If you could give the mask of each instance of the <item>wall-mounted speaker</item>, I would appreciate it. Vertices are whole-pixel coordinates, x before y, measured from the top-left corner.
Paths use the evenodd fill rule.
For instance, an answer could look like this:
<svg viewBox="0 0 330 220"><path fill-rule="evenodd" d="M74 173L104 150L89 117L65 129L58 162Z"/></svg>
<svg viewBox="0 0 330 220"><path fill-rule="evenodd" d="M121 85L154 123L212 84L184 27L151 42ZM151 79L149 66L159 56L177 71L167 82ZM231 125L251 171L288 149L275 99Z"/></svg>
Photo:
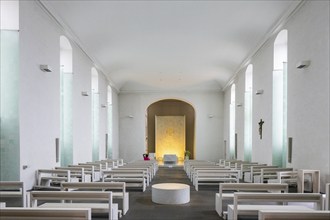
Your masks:
<svg viewBox="0 0 330 220"><path fill-rule="evenodd" d="M56 163L59 162L59 152L60 154L59 149L60 145L59 140L59 138L55 138L55 151L56 159Z"/></svg>
<svg viewBox="0 0 330 220"><path fill-rule="evenodd" d="M293 139L294 138L290 137L288 139L288 163L292 163L292 149Z"/></svg>
<svg viewBox="0 0 330 220"><path fill-rule="evenodd" d="M238 145L237 147L238 134L236 132L235 135L235 158L233 159L237 159L237 152L238 148L237 150Z"/></svg>

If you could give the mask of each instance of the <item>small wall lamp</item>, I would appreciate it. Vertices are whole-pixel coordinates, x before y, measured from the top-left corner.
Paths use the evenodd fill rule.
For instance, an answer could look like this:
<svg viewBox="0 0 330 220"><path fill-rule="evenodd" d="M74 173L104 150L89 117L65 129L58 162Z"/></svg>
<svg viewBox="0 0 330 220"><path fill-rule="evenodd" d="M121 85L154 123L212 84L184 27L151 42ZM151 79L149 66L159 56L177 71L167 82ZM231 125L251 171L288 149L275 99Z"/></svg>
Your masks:
<svg viewBox="0 0 330 220"><path fill-rule="evenodd" d="M48 65L40 65L40 70L42 70L44 72L52 72L51 67Z"/></svg>
<svg viewBox="0 0 330 220"><path fill-rule="evenodd" d="M262 89L256 90L256 94L255 92L256 95L260 95L264 93L264 90Z"/></svg>
<svg viewBox="0 0 330 220"><path fill-rule="evenodd" d="M86 91L82 91L81 94L83 96L89 96L89 92Z"/></svg>
<svg viewBox="0 0 330 220"><path fill-rule="evenodd" d="M310 60L306 60L304 61L300 61L296 64L296 68L299 69L301 69L309 67L310 63Z"/></svg>

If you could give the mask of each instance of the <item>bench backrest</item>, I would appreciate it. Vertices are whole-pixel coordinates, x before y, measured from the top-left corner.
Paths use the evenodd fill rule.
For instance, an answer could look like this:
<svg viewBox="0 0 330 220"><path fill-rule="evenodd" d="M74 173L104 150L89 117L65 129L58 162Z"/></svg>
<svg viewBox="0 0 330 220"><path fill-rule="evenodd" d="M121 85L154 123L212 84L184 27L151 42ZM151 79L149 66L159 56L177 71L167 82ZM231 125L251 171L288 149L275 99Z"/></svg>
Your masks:
<svg viewBox="0 0 330 220"><path fill-rule="evenodd" d="M254 183L220 183L219 185L219 189L220 197L223 192L227 190L228 191L244 191L263 192L288 192L288 185L286 184L276 184Z"/></svg>
<svg viewBox="0 0 330 220"><path fill-rule="evenodd" d="M25 207L25 196L24 183L20 181L0 181L0 198L5 199L3 198L12 197L18 197L21 199L22 207Z"/></svg>
<svg viewBox="0 0 330 220"><path fill-rule="evenodd" d="M283 203L292 202L311 202L316 204L316 209L321 210L322 208L322 195L318 193L245 193L237 192L235 193L234 194L234 212L237 211L237 206L239 202L285 202Z"/></svg>
<svg viewBox="0 0 330 220"><path fill-rule="evenodd" d="M119 191L123 192L123 196L125 194L126 190L126 183L124 182L81 182L76 183L70 182L72 183L63 182L61 185L61 189L67 191L74 189L78 189L78 190L82 189L101 190L103 191L108 190L115 191Z"/></svg>
<svg viewBox="0 0 330 220"><path fill-rule="evenodd" d="M261 220L282 220L286 219L293 220L329 220L330 215L330 211L314 211L310 212L306 211L289 211L285 210L281 211L277 210L260 210L259 212L258 219Z"/></svg>
<svg viewBox="0 0 330 220"><path fill-rule="evenodd" d="M90 202L93 201L105 201L109 203L109 209L111 209L112 205L112 192L110 191L105 192L91 191L32 191L28 194L30 194L30 201L31 207L37 207L37 203L39 200L46 201L60 201L64 200L81 201L81 202L86 201Z"/></svg>
<svg viewBox="0 0 330 220"><path fill-rule="evenodd" d="M5 220L13 219L18 220L16 219L23 220L32 220L30 219L37 220L51 219L64 220L72 219L79 220L91 220L91 209L89 208L2 208L4 209L0 209L0 219Z"/></svg>

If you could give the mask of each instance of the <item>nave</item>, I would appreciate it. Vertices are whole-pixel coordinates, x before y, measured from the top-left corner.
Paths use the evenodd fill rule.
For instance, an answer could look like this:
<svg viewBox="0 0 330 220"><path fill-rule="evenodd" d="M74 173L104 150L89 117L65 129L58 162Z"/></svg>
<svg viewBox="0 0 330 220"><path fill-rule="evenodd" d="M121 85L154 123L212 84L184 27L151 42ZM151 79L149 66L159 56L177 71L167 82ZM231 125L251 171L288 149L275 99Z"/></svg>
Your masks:
<svg viewBox="0 0 330 220"><path fill-rule="evenodd" d="M120 219L124 220L177 220L198 220L205 219L209 220L216 219L221 219L214 209L215 202L214 199L215 194L219 189L215 186L201 188L201 190L197 192L188 178L182 167L160 167L156 175L151 183L151 185L159 183L181 183L190 185L190 202L182 205L162 205L153 203L151 198L151 187L147 187L146 192L134 191L130 191L130 208L127 214Z"/></svg>

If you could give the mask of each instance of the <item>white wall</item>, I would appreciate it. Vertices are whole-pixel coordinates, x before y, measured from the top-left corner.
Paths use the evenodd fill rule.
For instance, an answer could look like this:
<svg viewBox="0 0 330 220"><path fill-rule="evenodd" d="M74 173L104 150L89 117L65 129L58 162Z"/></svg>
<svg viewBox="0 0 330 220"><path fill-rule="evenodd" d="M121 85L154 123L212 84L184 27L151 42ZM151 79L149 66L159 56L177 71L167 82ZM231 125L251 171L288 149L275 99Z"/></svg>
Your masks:
<svg viewBox="0 0 330 220"><path fill-rule="evenodd" d="M223 157L223 96L222 92L216 91L196 91L194 92L176 92L132 93L119 93L119 100L119 156L123 158L127 161L142 159L142 155L145 151L145 114L148 106L154 102L164 99L178 99L186 102L190 104L194 107L196 116L195 127L195 158L207 160L218 161L220 157ZM208 117L209 113L215 116L212 118ZM133 118L127 116L132 114Z"/></svg>
<svg viewBox="0 0 330 220"><path fill-rule="evenodd" d="M329 160L330 160L329 141L329 77L329 1L316 1L318 2L307 1L306 5L301 10L287 25L289 42L288 53L288 120L288 137L293 137L293 154L292 167L321 170L322 180L322 189L324 193L324 184L330 181L330 173ZM302 60L310 60L311 64L309 68L300 70L295 68L295 64Z"/></svg>
<svg viewBox="0 0 330 220"><path fill-rule="evenodd" d="M324 191L324 186L325 182L330 182L329 171L329 162L330 158L329 145L329 1L307 1L305 5L293 16L283 28L288 30L288 137L293 137L293 159L292 164L286 165L298 169L316 169L321 171L321 191ZM272 162L272 80L273 58L273 46L276 34L253 56L251 63L253 64L253 85L254 91L258 89L263 89L265 94L259 95L253 95L253 131L252 160L257 162L271 164ZM311 60L311 66L307 69L300 70L295 67L296 63L302 60ZM263 139L259 140L258 129L258 120L264 119L263 130ZM236 123L236 129L244 126L244 118L238 116L242 119ZM235 82L239 82L246 71L241 70ZM238 87L245 85L243 83L237 83L236 87L236 91L244 91ZM229 96L231 90L227 87L225 97ZM229 129L229 124L225 124L225 135ZM229 112L225 111L225 118L229 118ZM226 101L225 109L229 108L229 103ZM238 138L244 138L240 134ZM237 130L241 133L241 128Z"/></svg>
<svg viewBox="0 0 330 220"><path fill-rule="evenodd" d="M91 106L91 96L82 96L82 91L91 93L91 68L93 64L83 53L73 45L73 109L72 113L73 121L73 163L78 164L76 163L90 161L92 160L92 138L91 129L92 125L91 118L92 113Z"/></svg>
<svg viewBox="0 0 330 220"><path fill-rule="evenodd" d="M20 1L20 86L19 90L20 98L20 163L21 161L20 179L25 182L26 189L31 189L35 183L35 170L42 168L53 168L61 164L55 162L55 138L60 138L60 36L63 34L58 26L42 9L36 1ZM82 96L80 92L85 91L91 92L91 70L93 63L75 44L71 42L73 53L73 163L92 161L91 108L91 96ZM100 153L104 159L105 149L106 115L106 109L100 109ZM100 103L106 103L107 85L107 79L100 73L100 94L101 99ZM47 64L51 66L53 71L50 73L42 72L39 68L39 64ZM115 92L113 96L115 108L115 114L118 114L117 106L118 102L117 94ZM118 138L115 138L115 148L118 149ZM27 169L23 170L21 165L28 165ZM118 125L113 131L118 134Z"/></svg>

